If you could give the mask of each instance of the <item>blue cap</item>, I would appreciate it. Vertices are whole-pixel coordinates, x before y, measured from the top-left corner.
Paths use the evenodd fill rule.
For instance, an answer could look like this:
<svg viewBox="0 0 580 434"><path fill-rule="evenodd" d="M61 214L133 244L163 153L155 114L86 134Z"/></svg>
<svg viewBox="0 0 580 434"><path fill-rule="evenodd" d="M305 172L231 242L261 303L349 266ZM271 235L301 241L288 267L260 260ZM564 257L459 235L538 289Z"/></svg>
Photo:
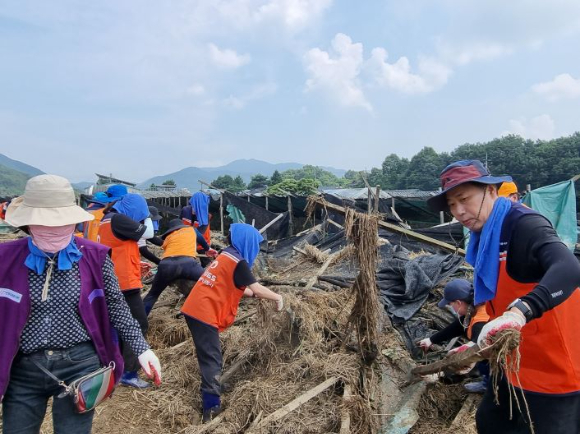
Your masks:
<svg viewBox="0 0 580 434"><path fill-rule="evenodd" d="M474 290L472 283L464 279L454 279L447 284L444 289L444 298L438 303L438 307L443 308L453 301L460 300L468 302L472 302Z"/></svg>
<svg viewBox="0 0 580 434"><path fill-rule="evenodd" d="M107 187L106 193L108 197L101 201L107 203L116 201L128 194L128 190L126 186L119 184L115 184Z"/></svg>

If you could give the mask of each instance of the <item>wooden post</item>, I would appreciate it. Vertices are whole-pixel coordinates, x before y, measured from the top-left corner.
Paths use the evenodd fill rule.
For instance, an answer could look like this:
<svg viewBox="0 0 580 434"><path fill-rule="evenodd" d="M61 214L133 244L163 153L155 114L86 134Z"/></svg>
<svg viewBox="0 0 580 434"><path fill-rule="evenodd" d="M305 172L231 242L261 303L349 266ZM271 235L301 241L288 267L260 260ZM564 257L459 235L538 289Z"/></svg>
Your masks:
<svg viewBox="0 0 580 434"><path fill-rule="evenodd" d="M371 188L369 186L367 189L367 213L370 214L371 214L372 194Z"/></svg>
<svg viewBox="0 0 580 434"><path fill-rule="evenodd" d="M247 201L251 203L250 199L250 195L248 193L247 197Z"/></svg>
<svg viewBox="0 0 580 434"><path fill-rule="evenodd" d="M223 191L220 195L220 220L221 234L224 235L225 235L224 230L224 197Z"/></svg>
<svg viewBox="0 0 580 434"><path fill-rule="evenodd" d="M375 195L374 212L375 213L379 214L380 196L380 192L381 188L378 184L376 187Z"/></svg>
<svg viewBox="0 0 580 434"><path fill-rule="evenodd" d="M289 216L289 236L292 236L294 231L293 215L293 211L291 197L289 196L287 196L287 200Z"/></svg>
<svg viewBox="0 0 580 434"><path fill-rule="evenodd" d="M267 194L265 197L265 206L266 210L270 211L269 210L269 197Z"/></svg>

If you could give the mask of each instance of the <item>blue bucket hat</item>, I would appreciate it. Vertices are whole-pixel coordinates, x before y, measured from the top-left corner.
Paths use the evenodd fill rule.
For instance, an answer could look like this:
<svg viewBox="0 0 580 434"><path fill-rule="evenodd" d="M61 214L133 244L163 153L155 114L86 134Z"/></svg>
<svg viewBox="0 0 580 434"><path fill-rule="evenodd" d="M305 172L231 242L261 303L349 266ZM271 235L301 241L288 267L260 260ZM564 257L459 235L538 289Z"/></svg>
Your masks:
<svg viewBox="0 0 580 434"><path fill-rule="evenodd" d="M113 202L119 200L128 194L128 190L126 186L119 184L115 184L108 187L106 191L107 198L102 201L104 203L108 203Z"/></svg>
<svg viewBox="0 0 580 434"><path fill-rule="evenodd" d="M482 163L478 160L460 160L449 165L441 172L440 177L442 191L438 194L428 199L427 204L432 210L437 212L442 211L447 211L448 209L446 193L452 189L465 183L471 182L490 185L493 184L501 184L504 182L511 182L512 178L508 176L492 176Z"/></svg>

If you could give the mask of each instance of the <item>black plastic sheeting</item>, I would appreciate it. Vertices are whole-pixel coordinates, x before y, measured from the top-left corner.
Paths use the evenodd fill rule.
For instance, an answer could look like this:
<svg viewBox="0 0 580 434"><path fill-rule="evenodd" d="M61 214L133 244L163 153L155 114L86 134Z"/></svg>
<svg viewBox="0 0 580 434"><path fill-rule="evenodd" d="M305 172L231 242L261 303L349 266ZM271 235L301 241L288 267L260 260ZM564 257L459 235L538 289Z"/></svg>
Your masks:
<svg viewBox="0 0 580 434"><path fill-rule="evenodd" d="M241 210L245 217L246 223L250 224L254 221L254 226L259 229L265 226L280 215L269 211L260 206L247 201L247 200L226 192L224 194L224 209L229 203ZM273 240L282 238L288 235L289 229L289 213L285 212L283 217L266 230L263 237L268 240Z"/></svg>

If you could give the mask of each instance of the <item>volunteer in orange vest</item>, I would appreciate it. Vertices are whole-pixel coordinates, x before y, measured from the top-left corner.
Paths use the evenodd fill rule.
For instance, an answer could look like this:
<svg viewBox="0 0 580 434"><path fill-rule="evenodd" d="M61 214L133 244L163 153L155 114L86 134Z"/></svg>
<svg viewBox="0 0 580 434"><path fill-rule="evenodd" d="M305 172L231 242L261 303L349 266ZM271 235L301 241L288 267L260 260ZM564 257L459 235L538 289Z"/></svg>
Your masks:
<svg viewBox="0 0 580 434"><path fill-rule="evenodd" d="M93 200L87 209L95 218L86 224L83 231L84 233L84 237L92 241L97 241L98 232L100 223L104 216L109 210L114 202L119 200L128 193L127 187L119 184L115 184L110 186L109 186L105 192L98 192L93 195Z"/></svg>
<svg viewBox="0 0 580 434"><path fill-rule="evenodd" d="M162 247L164 251L162 259L159 264L157 271L150 290L143 300L146 314L148 315L159 297L168 285L178 279L184 279L197 281L204 271L203 268L197 260L197 239L196 232L192 226L185 225L180 219L174 219L169 222L169 228L161 237L164 241ZM217 252L205 244L206 254L211 257L217 256Z"/></svg>
<svg viewBox="0 0 580 434"><path fill-rule="evenodd" d="M501 184L498 191L498 196L506 198L513 202L520 202L520 195L518 191L517 185L513 181L509 181Z"/></svg>
<svg viewBox="0 0 580 434"><path fill-rule="evenodd" d="M468 281L464 279L454 279L447 284L444 289L444 298L437 304L441 308L451 308L456 315L457 319L443 329L434 334L429 338L424 339L419 342L419 346L426 352L431 348L433 344L438 345L457 337L465 336L470 340L469 344L463 345L456 349L450 351L450 353L464 350L476 343L480 332L489 319L489 316L486 311L485 304L481 304L477 306L473 305L474 292L473 285ZM480 362L477 366L482 377L481 381L467 383L463 386L469 393L483 393L487 387L489 376L489 364L486 362Z"/></svg>
<svg viewBox="0 0 580 434"><path fill-rule="evenodd" d="M498 186L507 179L491 176L479 160L462 160L447 166L441 174L442 193L427 200L434 211L448 210L460 223L471 231L466 260L474 266L475 304L484 303L491 320L482 328L477 343L484 348L491 343L490 338L505 328L521 329L522 338L519 349L521 357L519 374L507 373L500 380L498 387L499 405L494 400L493 385L489 386L476 414L478 433L528 433L532 431L522 399L525 395L535 434L567 434L580 432L580 340L577 335L580 306L580 265L574 256L562 242L548 220L533 210L498 196ZM515 388L519 401L519 407L508 390L508 381Z"/></svg>
<svg viewBox="0 0 580 434"><path fill-rule="evenodd" d="M190 204L192 208L192 224L204 238L208 244L211 244L211 233L210 224L211 216L209 213L210 196L200 191L194 193L190 199ZM203 267L209 264L210 260L206 258L200 258ZM198 251L202 250L198 245Z"/></svg>
<svg viewBox="0 0 580 434"><path fill-rule="evenodd" d="M201 374L201 392L204 423L210 420L221 411L220 392L220 378L222 367L222 355L219 334L234 322L241 296L255 297L274 301L277 312L283 309L283 300L281 295L275 293L258 283L252 274L251 268L259 252L259 246L263 239L260 233L250 225L238 223L230 226L230 239L231 245L223 250L206 270L193 288L181 309L193 338Z"/></svg>
<svg viewBox="0 0 580 434"><path fill-rule="evenodd" d="M140 293L142 288L140 264L140 254L138 246L138 241L147 229L143 222L149 215L149 210L145 199L139 195L129 193L115 203L100 223L98 241L112 249L112 259L114 263L115 272L118 278L120 287L133 316L139 323L144 337L146 335L148 323ZM121 341L122 354L125 361L125 371L121 379L121 384L138 388L148 387L149 383L139 378L138 373L140 367L137 358L129 346Z"/></svg>

